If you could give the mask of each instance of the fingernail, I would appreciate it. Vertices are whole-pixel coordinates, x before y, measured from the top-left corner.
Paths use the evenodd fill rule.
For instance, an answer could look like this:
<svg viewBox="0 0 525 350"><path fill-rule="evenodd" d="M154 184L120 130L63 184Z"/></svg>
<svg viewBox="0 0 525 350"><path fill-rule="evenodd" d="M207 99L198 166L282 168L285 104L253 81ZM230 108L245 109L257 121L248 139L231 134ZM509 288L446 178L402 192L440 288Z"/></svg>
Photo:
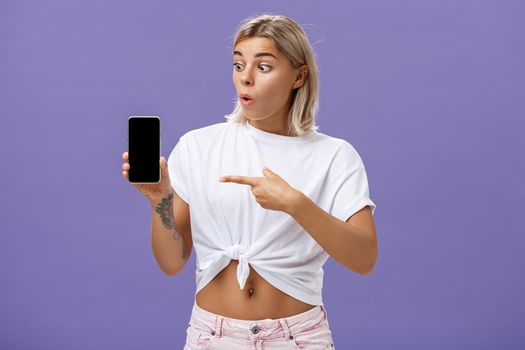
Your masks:
<svg viewBox="0 0 525 350"><path fill-rule="evenodd" d="M219 181L224 182L225 180L225 178L224 177L220 177Z"/></svg>

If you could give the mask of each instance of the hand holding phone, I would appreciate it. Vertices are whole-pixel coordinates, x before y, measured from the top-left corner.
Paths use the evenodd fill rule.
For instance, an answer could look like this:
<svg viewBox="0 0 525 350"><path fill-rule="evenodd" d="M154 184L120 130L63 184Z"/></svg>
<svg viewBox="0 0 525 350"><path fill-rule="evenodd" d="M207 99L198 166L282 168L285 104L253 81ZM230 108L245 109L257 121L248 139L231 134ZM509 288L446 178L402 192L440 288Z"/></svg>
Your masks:
<svg viewBox="0 0 525 350"><path fill-rule="evenodd" d="M133 184L136 189L152 202L157 202L161 199L164 198L173 191L170 181L169 177L168 166L167 162L165 158L161 156L159 162L159 166L161 173L161 180L159 183L147 184ZM128 159L128 152L124 152L122 155L122 159L126 162L122 166L122 171L123 177L127 180L129 180L128 177L131 164L127 163Z"/></svg>
<svg viewBox="0 0 525 350"><path fill-rule="evenodd" d="M164 196L172 191L170 183L166 160L160 156L160 118L157 116L131 116L128 120L128 148L129 152L123 152L122 159L130 163L124 163L122 168L124 177L130 182L143 194L151 200L156 200L160 197Z"/></svg>

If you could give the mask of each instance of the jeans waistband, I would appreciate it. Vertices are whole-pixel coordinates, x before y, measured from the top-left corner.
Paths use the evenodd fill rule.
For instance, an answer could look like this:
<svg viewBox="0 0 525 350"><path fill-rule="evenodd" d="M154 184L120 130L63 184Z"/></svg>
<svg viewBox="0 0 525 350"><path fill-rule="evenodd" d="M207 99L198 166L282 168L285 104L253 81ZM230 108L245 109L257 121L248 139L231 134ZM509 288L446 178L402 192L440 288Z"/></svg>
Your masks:
<svg viewBox="0 0 525 350"><path fill-rule="evenodd" d="M327 320L327 313L324 305L318 305L309 310L298 314L283 318L276 319L246 320L225 317L208 311L201 308L194 302L191 318L190 325L191 326L204 332L209 332L217 337L228 336L248 339L259 338L267 339L274 338L287 338L303 331L316 328L324 325L323 321Z"/></svg>

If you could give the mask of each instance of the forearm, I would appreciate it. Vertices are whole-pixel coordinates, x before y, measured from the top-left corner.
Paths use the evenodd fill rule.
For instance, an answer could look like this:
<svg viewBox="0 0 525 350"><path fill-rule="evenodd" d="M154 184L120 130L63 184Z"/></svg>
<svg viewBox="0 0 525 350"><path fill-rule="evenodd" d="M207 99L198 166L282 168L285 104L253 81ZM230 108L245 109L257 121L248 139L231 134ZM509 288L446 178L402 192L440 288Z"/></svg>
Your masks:
<svg viewBox="0 0 525 350"><path fill-rule="evenodd" d="M373 240L371 240L369 235L352 225L336 218L325 211L314 202L301 192L297 191L292 205L287 211L331 257L344 266L352 270L361 274L367 274L372 268L375 262L376 248Z"/></svg>
<svg viewBox="0 0 525 350"><path fill-rule="evenodd" d="M180 231L175 222L173 211L173 193L171 193L160 200L150 202L152 213L151 236L151 246L156 260L163 272L169 275L174 275L180 271L184 266L188 257L186 250L186 245Z"/></svg>

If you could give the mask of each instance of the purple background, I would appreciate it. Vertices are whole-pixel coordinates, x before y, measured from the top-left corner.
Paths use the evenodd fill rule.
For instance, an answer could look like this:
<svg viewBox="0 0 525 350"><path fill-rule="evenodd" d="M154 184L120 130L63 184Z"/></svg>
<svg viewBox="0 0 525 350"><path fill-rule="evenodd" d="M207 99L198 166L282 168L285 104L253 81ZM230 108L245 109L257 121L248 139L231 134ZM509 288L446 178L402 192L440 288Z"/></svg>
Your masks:
<svg viewBox="0 0 525 350"><path fill-rule="evenodd" d="M189 130L224 121L233 106L231 46L235 28L243 18L265 12L288 15L304 26L317 53L321 83L319 122L321 132L350 141L360 153L367 168L372 199L377 203L376 220L380 254L373 273L363 277L330 259L325 266L324 298L337 349L524 349L525 337L522 331L525 309L523 204L525 197L523 148L524 115L524 3L520 1L390 1L325 3L298 1L253 3L246 1L2 1L0 5L0 148L2 192L0 218L0 349L182 349L194 296L195 252L184 271L171 279L161 272L150 249L150 208L148 202L121 176L121 153L127 149L126 125L129 115L160 115L162 123L162 154L167 157L181 135Z"/></svg>

